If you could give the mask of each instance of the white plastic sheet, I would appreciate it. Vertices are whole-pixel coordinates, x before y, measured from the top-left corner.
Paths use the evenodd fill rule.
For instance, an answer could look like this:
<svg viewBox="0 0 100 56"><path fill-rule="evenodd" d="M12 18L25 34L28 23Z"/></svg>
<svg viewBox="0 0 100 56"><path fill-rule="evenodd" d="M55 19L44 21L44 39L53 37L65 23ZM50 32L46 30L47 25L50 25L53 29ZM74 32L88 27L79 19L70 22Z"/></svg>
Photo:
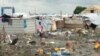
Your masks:
<svg viewBox="0 0 100 56"><path fill-rule="evenodd" d="M96 13L90 13L82 15L88 17L89 20L93 23L97 25L98 25L99 29L100 27L100 14Z"/></svg>

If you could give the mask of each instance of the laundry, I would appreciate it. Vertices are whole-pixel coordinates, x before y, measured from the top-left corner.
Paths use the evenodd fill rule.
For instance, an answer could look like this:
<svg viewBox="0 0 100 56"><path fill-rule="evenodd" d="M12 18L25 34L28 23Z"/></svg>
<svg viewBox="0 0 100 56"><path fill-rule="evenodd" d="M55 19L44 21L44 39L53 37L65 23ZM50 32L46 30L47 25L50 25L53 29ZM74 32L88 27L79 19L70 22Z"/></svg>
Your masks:
<svg viewBox="0 0 100 56"><path fill-rule="evenodd" d="M3 15L2 16L2 22L9 22L9 18L11 18L11 16L5 14Z"/></svg>
<svg viewBox="0 0 100 56"><path fill-rule="evenodd" d="M2 22L5 22L3 23L8 22L8 25L12 25L12 21L11 16L5 14L3 15L2 16Z"/></svg>
<svg viewBox="0 0 100 56"><path fill-rule="evenodd" d="M26 19L23 19L23 24L25 29L27 27L27 23Z"/></svg>

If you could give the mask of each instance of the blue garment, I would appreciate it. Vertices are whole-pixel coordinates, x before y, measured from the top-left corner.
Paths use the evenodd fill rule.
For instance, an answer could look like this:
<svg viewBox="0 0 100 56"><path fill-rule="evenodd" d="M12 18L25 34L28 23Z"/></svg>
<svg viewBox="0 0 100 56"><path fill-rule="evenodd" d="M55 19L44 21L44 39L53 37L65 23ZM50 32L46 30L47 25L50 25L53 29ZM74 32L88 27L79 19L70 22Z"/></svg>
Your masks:
<svg viewBox="0 0 100 56"><path fill-rule="evenodd" d="M70 54L66 52L61 52L62 56L69 56Z"/></svg>
<svg viewBox="0 0 100 56"><path fill-rule="evenodd" d="M51 56L60 56L55 52L51 52Z"/></svg>
<svg viewBox="0 0 100 56"><path fill-rule="evenodd" d="M24 25L23 25L25 29L27 27L27 23L26 19L23 20Z"/></svg>

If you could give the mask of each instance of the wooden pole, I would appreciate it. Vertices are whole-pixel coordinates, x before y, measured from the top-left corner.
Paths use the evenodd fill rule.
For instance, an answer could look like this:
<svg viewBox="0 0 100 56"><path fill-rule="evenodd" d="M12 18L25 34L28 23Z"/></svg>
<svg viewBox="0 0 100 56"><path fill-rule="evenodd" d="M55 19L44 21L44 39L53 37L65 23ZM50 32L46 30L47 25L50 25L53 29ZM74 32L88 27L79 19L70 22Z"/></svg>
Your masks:
<svg viewBox="0 0 100 56"><path fill-rule="evenodd" d="M3 31L3 39L5 43L6 33L5 28L3 24L2 33Z"/></svg>
<svg viewBox="0 0 100 56"><path fill-rule="evenodd" d="M61 33L63 31L62 22L63 21L60 21L60 25ZM62 19L62 11L60 11L60 19Z"/></svg>

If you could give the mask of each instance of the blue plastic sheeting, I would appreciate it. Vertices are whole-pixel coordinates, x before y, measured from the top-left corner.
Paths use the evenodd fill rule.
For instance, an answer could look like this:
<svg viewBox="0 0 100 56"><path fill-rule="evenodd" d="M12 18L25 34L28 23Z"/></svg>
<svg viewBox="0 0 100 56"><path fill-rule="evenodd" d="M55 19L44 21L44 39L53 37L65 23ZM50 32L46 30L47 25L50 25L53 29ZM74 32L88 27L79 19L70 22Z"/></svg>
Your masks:
<svg viewBox="0 0 100 56"><path fill-rule="evenodd" d="M66 52L62 52L62 54L61 52L62 56L69 56L70 54Z"/></svg>
<svg viewBox="0 0 100 56"><path fill-rule="evenodd" d="M27 27L27 23L26 19L23 19L23 25L25 29Z"/></svg>
<svg viewBox="0 0 100 56"><path fill-rule="evenodd" d="M36 27L39 23L40 21L43 26L44 28L44 31L50 31L51 30L52 22L52 21L48 19L45 19L41 20L36 20Z"/></svg>
<svg viewBox="0 0 100 56"><path fill-rule="evenodd" d="M51 52L51 56L70 56L70 53L65 52L61 51L62 52Z"/></svg>
<svg viewBox="0 0 100 56"><path fill-rule="evenodd" d="M59 56L56 52L52 52L51 55L52 56Z"/></svg>

